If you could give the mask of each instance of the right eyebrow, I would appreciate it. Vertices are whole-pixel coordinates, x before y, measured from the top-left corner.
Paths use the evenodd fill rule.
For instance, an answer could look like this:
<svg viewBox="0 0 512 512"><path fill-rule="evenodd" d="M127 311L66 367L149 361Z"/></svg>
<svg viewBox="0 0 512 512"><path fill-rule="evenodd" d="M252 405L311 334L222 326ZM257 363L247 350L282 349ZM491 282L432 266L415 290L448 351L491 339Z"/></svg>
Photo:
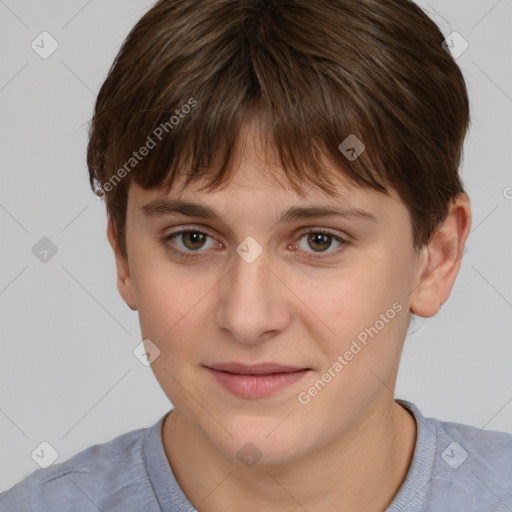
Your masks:
<svg viewBox="0 0 512 512"><path fill-rule="evenodd" d="M216 211L211 208L201 204L182 200L156 199L146 204L141 207L144 216L149 217L156 217L175 214L179 214L194 217L199 217L207 219L213 219L222 222L223 220L221 216Z"/></svg>

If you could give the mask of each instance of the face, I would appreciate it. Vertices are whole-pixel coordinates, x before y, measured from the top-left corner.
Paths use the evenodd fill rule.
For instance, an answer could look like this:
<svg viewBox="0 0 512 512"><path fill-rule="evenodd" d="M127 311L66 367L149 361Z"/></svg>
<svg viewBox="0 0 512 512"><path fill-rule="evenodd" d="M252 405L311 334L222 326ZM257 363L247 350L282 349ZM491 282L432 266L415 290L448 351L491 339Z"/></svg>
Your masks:
<svg viewBox="0 0 512 512"><path fill-rule="evenodd" d="M232 181L225 188L210 192L200 192L202 181L184 188L174 187L168 194L160 190L145 190L132 183L129 191L126 228L128 261L119 287L126 301L138 309L143 339L149 339L161 352L151 365L156 378L178 413L200 432L220 452L234 460L246 444L268 463L283 463L327 445L342 433L391 406L398 364L409 320L410 294L414 286L418 260L413 244L409 212L392 190L389 197L376 191L352 188L340 179L336 199L313 187L302 197L278 183L268 175L255 132L249 129L245 151ZM320 215L320 209L340 212Z"/></svg>

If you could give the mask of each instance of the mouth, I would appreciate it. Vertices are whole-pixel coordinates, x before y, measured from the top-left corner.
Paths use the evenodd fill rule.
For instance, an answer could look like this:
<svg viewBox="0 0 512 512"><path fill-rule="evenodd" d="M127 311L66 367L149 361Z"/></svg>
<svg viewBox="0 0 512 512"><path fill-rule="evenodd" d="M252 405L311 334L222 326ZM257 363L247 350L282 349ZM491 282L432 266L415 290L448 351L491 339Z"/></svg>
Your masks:
<svg viewBox="0 0 512 512"><path fill-rule="evenodd" d="M238 363L221 363L206 367L220 385L232 393L240 397L247 398L259 398L269 396L280 391L302 379L312 369L306 368L283 365L275 363L262 363L254 365L245 365Z"/></svg>

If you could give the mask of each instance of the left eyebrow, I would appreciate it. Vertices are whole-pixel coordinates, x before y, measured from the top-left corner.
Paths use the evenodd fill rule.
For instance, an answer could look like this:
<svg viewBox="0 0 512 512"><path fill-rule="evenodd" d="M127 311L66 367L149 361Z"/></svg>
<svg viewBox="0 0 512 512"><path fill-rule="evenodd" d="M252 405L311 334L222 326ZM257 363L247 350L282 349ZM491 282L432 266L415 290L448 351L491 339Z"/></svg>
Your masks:
<svg viewBox="0 0 512 512"><path fill-rule="evenodd" d="M377 222L377 218L371 213L355 208L340 208L332 206L313 206L309 207L293 207L282 212L279 216L277 222L280 223L291 222L297 220L313 219L327 217L335 216L358 220Z"/></svg>
<svg viewBox="0 0 512 512"><path fill-rule="evenodd" d="M156 199L140 207L145 217L158 217L167 215L180 214L185 216L198 217L206 219L216 220L224 223L222 216L215 210L205 205L197 203L182 200ZM292 207L280 213L276 223L285 223L300 220L314 219L335 216L343 217L350 219L377 222L377 218L369 212L354 208L340 208L332 206L308 206L304 207Z"/></svg>

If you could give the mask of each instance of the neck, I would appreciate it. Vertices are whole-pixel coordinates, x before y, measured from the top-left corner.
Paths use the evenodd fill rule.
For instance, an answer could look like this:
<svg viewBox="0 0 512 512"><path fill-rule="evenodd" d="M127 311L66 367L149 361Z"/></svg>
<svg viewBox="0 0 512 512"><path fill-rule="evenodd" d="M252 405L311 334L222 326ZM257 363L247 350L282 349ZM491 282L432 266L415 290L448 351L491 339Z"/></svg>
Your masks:
<svg viewBox="0 0 512 512"><path fill-rule="evenodd" d="M388 507L402 484L412 461L416 440L416 424L413 415L395 401L373 408L333 442L314 452L293 460L286 464L246 467L224 456L203 435L175 410L165 418L162 433L165 452L177 481L192 504L203 512L224 512L239 511L241 502L247 512L264 510L268 512L306 510L313 512L330 508L334 510L380 512Z"/></svg>

